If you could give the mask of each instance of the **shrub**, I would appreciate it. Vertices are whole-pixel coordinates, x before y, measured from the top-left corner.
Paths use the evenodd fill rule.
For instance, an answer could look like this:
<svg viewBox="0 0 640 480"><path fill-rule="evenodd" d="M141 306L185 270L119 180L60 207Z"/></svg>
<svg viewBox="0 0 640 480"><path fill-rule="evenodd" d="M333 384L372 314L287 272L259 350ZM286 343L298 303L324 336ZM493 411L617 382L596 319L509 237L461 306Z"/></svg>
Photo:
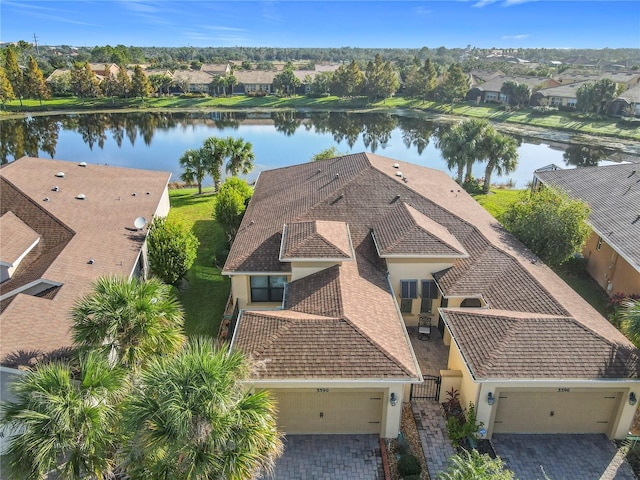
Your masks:
<svg viewBox="0 0 640 480"><path fill-rule="evenodd" d="M398 462L398 472L401 478L406 478L410 476L419 475L422 471L422 467L417 457L411 454L406 454L401 456Z"/></svg>
<svg viewBox="0 0 640 480"><path fill-rule="evenodd" d="M151 271L166 283L174 285L185 276L188 270L194 263L197 253L199 242L195 235L186 229L180 224L173 222L169 222L164 218L155 218L149 228L148 243L148 252Z"/></svg>
<svg viewBox="0 0 640 480"><path fill-rule="evenodd" d="M268 92L264 91L253 91L249 92L246 92L246 96L251 97L264 97L268 95Z"/></svg>

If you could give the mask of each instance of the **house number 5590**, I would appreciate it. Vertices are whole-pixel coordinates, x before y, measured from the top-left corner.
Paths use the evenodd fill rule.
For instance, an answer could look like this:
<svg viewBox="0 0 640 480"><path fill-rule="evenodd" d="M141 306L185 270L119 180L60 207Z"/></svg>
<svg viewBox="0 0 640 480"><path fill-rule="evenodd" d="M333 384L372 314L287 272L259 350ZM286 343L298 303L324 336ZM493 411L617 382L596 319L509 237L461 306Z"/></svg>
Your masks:
<svg viewBox="0 0 640 480"><path fill-rule="evenodd" d="M329 389L327 388L318 388L316 389L317 393L328 393L329 391Z"/></svg>

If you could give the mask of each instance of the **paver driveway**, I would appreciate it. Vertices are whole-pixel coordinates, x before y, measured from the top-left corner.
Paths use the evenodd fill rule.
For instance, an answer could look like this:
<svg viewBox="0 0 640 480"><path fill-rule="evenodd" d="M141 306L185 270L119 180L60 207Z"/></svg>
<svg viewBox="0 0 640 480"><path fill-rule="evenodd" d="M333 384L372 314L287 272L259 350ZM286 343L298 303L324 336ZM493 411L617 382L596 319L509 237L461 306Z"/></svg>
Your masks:
<svg viewBox="0 0 640 480"><path fill-rule="evenodd" d="M615 444L602 435L530 435L494 434L491 441L496 454L502 458L508 468L514 472L516 477L521 480L545 479L545 473L550 480L635 480L635 476L626 460L618 454Z"/></svg>
<svg viewBox="0 0 640 480"><path fill-rule="evenodd" d="M284 440L285 449L282 457L277 461L274 475L266 478L278 480L333 480L338 479L361 480L384 480L379 439L378 435L287 435Z"/></svg>

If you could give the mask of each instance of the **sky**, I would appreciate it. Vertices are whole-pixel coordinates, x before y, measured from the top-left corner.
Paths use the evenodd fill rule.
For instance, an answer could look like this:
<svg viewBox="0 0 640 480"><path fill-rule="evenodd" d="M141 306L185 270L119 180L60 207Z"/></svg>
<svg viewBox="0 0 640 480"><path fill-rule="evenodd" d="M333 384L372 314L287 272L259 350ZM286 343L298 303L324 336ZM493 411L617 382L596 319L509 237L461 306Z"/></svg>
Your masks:
<svg viewBox="0 0 640 480"><path fill-rule="evenodd" d="M33 41L35 33L39 45L64 45L92 47L97 45L227 47L233 46L290 48L295 47L323 48L332 47L409 48L463 48L469 45L482 48L640 48L640 0L599 0L540 1L534 0L352 1L330 0L301 1L183 0L81 0L65 1L43 0L0 0L0 42Z"/></svg>

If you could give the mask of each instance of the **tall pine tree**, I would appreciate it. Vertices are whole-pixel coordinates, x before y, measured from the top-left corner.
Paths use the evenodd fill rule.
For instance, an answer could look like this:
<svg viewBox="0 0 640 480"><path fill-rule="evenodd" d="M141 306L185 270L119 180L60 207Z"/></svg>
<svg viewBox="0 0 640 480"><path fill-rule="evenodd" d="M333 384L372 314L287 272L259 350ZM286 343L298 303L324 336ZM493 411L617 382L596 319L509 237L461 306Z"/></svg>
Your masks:
<svg viewBox="0 0 640 480"><path fill-rule="evenodd" d="M10 83L15 96L20 100L20 105L23 106L22 100L25 93L25 85L23 72L19 65L15 51L11 46L6 49L5 64L5 73Z"/></svg>
<svg viewBox="0 0 640 480"><path fill-rule="evenodd" d="M43 74L34 58L30 55L27 71L25 77L26 92L29 97L38 99L42 106L42 99L48 99L50 95L49 89L44 80Z"/></svg>

